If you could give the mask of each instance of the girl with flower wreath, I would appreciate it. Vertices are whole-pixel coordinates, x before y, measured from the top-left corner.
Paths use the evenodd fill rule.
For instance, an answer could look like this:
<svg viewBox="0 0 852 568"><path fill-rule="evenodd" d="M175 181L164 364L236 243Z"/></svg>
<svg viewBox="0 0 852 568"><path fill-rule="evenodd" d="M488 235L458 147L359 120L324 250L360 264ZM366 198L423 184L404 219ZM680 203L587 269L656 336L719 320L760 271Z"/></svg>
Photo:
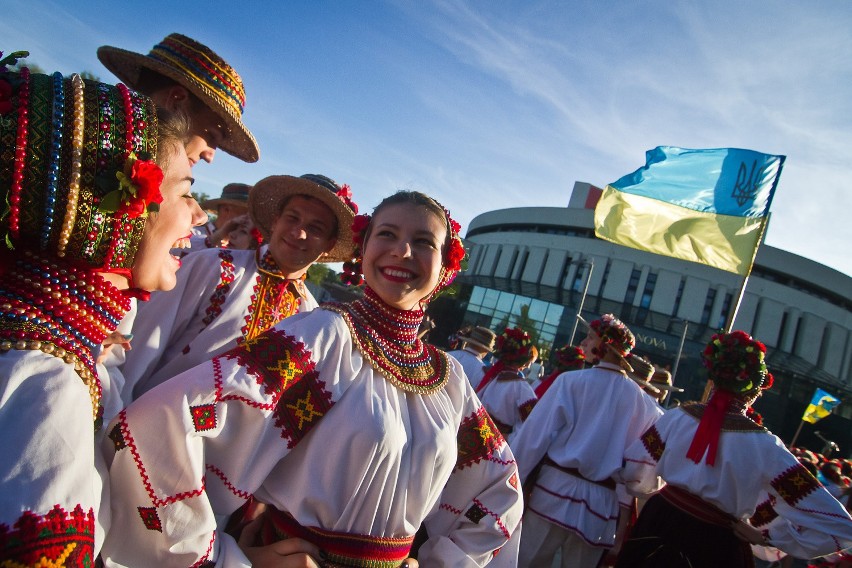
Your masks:
<svg viewBox="0 0 852 568"><path fill-rule="evenodd" d="M149 391L123 411L110 427L109 461L112 485L114 541L105 543L107 566L273 565L277 546L285 547L293 536L310 541L318 550L307 566L388 567L407 565L415 533L423 526L428 534L416 558L425 567L485 566L508 540L520 521L522 503L513 455L466 379L459 363L416 337L428 301L454 278L464 254L457 225L436 201L418 192L400 192L383 200L370 216L357 216L353 228L360 258L347 265L354 281L362 270L366 284L363 298L346 304L326 304L309 313L290 316L262 335ZM232 523L237 539L222 528L226 518L243 507Z"/></svg>
<svg viewBox="0 0 852 568"><path fill-rule="evenodd" d="M481 381L476 390L478 396L503 435L507 436L527 418L538 400L522 372L536 359L538 352L529 333L518 327L506 328L503 333L496 338L494 351L495 361L485 372Z"/></svg>
<svg viewBox="0 0 852 568"><path fill-rule="evenodd" d="M186 135L186 120L158 113L151 100L127 89L56 73L51 76L32 73L25 67L18 72L7 72L0 60L0 181L3 208L0 218L0 372L0 563L4 566L94 566L109 523L108 491L104 490L106 467L96 447L104 414L117 400L116 391L98 371L95 363L102 345L128 309L132 298L173 287L179 262L168 251L189 236L191 227L207 219L190 193L192 180L183 141Z"/></svg>
<svg viewBox="0 0 852 568"><path fill-rule="evenodd" d="M701 355L714 389L707 403L690 403L670 410L627 449L622 477L629 491L640 496L650 496L618 558L616 567L679 566L736 568L754 566L752 545L774 547L796 557L810 558L838 552L852 545L852 518L774 434L748 417L748 409L762 393L773 385L765 363L766 347L743 331L715 334Z"/></svg>

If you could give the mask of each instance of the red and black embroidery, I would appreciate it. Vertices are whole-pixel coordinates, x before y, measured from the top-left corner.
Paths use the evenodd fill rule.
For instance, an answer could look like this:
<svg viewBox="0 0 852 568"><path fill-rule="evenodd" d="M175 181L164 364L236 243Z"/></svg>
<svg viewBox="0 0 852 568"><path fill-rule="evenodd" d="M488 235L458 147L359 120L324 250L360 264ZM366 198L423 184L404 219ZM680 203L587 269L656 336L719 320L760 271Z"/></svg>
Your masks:
<svg viewBox="0 0 852 568"><path fill-rule="evenodd" d="M504 444L504 439L494 422L484 407L480 407L476 412L463 420L460 426L457 437L458 453L456 469L462 469L489 457Z"/></svg>
<svg viewBox="0 0 852 568"><path fill-rule="evenodd" d="M230 250L224 249L219 252L220 262L220 280L213 292L210 298L210 303L206 310L206 314L202 321L205 327L221 314L222 310L222 306L226 300L232 284L235 278L235 269L233 261L233 255Z"/></svg>
<svg viewBox="0 0 852 568"><path fill-rule="evenodd" d="M522 421L525 421L539 400L537 398L533 398L523 403L519 406L519 410L520 416Z"/></svg>
<svg viewBox="0 0 852 568"><path fill-rule="evenodd" d="M509 485L513 487L515 489L517 489L519 485L519 480L517 472L513 472L508 481Z"/></svg>
<svg viewBox="0 0 852 568"><path fill-rule="evenodd" d="M256 253L256 261L258 268L258 273L245 320L238 343L252 339L271 328L285 318L297 313L301 302L301 293L297 289L301 284L300 280L292 279L286 279L268 250L261 257L259 249ZM305 279L306 273L301 279Z"/></svg>
<svg viewBox="0 0 852 568"><path fill-rule="evenodd" d="M57 504L50 512L43 516L28 511L24 512L11 529L6 524L0 524L0 555L4 566L20 566L89 567L94 566L95 517L92 509L85 513L79 504L70 514Z"/></svg>
<svg viewBox="0 0 852 568"><path fill-rule="evenodd" d="M196 431L199 432L215 429L217 424L216 417L216 408L215 404L204 404L190 407L190 410L194 426Z"/></svg>
<svg viewBox="0 0 852 568"><path fill-rule="evenodd" d="M108 435L113 442L114 446L114 450L117 452L127 447L127 446L124 440L123 434L121 429L121 425L117 423L111 430Z"/></svg>
<svg viewBox="0 0 852 568"><path fill-rule="evenodd" d="M472 521L473 523L478 524L486 515L485 511L481 508L475 503L465 513L465 517Z"/></svg>
<svg viewBox="0 0 852 568"><path fill-rule="evenodd" d="M774 507L775 500L774 496L770 496L767 500L759 504L756 508L754 515L750 519L751 526L758 527L766 525L776 518L778 515Z"/></svg>
<svg viewBox="0 0 852 568"><path fill-rule="evenodd" d="M282 429L282 437L288 440L288 448L294 447L327 412L333 405L330 392L325 389L325 383L320 380L310 353L301 342L283 332L272 330L244 343L222 357L234 359L250 373L257 377L259 384L263 385L265 393L273 398L275 403L275 425Z"/></svg>
<svg viewBox="0 0 852 568"><path fill-rule="evenodd" d="M655 461L659 461L665 450L666 446L659 433L654 426L653 426L644 433L641 438L645 448L648 453Z"/></svg>
<svg viewBox="0 0 852 568"><path fill-rule="evenodd" d="M143 523L148 530L162 532L162 525L155 507L138 507L138 511Z"/></svg>
<svg viewBox="0 0 852 568"><path fill-rule="evenodd" d="M771 484L781 498L790 505L793 506L799 501L820 487L819 481L807 470L801 464L796 464L772 480Z"/></svg>

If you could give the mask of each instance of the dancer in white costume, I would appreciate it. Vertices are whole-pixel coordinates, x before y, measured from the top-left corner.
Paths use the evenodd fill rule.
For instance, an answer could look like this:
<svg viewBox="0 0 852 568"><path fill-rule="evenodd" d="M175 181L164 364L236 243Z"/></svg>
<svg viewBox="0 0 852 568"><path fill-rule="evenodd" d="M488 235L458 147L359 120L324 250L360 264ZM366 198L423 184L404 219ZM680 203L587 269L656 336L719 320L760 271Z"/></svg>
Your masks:
<svg viewBox="0 0 852 568"><path fill-rule="evenodd" d="M464 253L456 224L434 200L416 192L401 192L385 200L370 217L357 217L353 227L363 248L363 270L367 285L364 298L349 304L334 304L286 319L266 333L149 391L124 411L110 427L111 445L107 448L113 491L113 530L104 547L107 565L184 566L209 562L218 566L245 565L268 545L293 536L312 542L328 566L400 566L409 554L415 532L423 525L429 535L417 554L422 566L485 566L519 524L522 505L514 457L453 358L416 338L426 302L457 273ZM239 543L222 529L225 519L248 500L262 504L257 541Z"/></svg>

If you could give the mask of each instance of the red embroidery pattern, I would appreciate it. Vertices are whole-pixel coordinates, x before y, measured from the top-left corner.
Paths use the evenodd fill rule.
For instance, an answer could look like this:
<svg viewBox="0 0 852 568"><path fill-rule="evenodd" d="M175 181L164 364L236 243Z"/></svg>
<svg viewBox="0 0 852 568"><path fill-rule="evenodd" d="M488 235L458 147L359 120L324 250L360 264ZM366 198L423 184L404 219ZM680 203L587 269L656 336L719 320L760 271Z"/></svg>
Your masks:
<svg viewBox="0 0 852 568"><path fill-rule="evenodd" d="M646 450L653 459L658 462L664 453L666 446L655 427L653 426L644 433L641 439Z"/></svg>
<svg viewBox="0 0 852 568"><path fill-rule="evenodd" d="M95 517L92 509L85 513L79 504L70 514L56 504L53 509L44 516L26 510L14 524L12 531L6 524L0 524L0 558L4 561L2 566L46 567L50 566L61 567L90 567L94 565L94 545Z"/></svg>
<svg viewBox="0 0 852 568"><path fill-rule="evenodd" d="M143 523L147 529L162 532L162 525L155 507L138 507L138 511Z"/></svg>
<svg viewBox="0 0 852 568"><path fill-rule="evenodd" d="M517 472L513 472L508 481L509 484L515 489L517 489L519 485L519 480Z"/></svg>
<svg viewBox="0 0 852 568"><path fill-rule="evenodd" d="M227 249L223 249L219 252L220 262L220 280L210 298L210 304L206 309L206 315L202 321L205 327L221 314L222 308L235 277L235 268L233 262L233 255L231 251Z"/></svg>
<svg viewBox="0 0 852 568"><path fill-rule="evenodd" d="M791 506L795 506L796 503L812 492L818 489L821 485L817 479L800 464L796 464L772 480L771 484L781 498Z"/></svg>
<svg viewBox="0 0 852 568"><path fill-rule="evenodd" d="M211 464L207 464L206 469L214 474L221 479L226 488L234 494L234 495L246 500L252 497L251 493L239 489L234 486L221 469Z"/></svg>
<svg viewBox="0 0 852 568"><path fill-rule="evenodd" d="M539 400L537 398L533 398L523 403L519 406L519 410L520 416L522 421L525 421Z"/></svg>
<svg viewBox="0 0 852 568"><path fill-rule="evenodd" d="M244 318L245 324L241 329L241 337L237 339L238 344L255 337L271 328L283 319L297 313L302 298L294 291L294 280L285 279L268 250L261 258L259 249L256 258L258 269L258 274L251 298L248 313Z"/></svg>
<svg viewBox="0 0 852 568"><path fill-rule="evenodd" d="M503 437L492 419L484 408L480 407L476 412L462 421L457 435L458 453L456 469L460 470L475 463L479 462L483 459L487 459L505 443Z"/></svg>
<svg viewBox="0 0 852 568"><path fill-rule="evenodd" d="M754 514L750 519L750 523L755 527L759 527L767 524L774 520L778 515L774 508L775 499L774 496L770 496L767 500L761 503L757 506Z"/></svg>
<svg viewBox="0 0 852 568"><path fill-rule="evenodd" d="M216 408L214 404L205 404L196 406L190 407L190 411L195 429L198 433L216 428Z"/></svg>
<svg viewBox="0 0 852 568"><path fill-rule="evenodd" d="M221 357L234 359L250 373L257 377L258 383L263 385L265 393L277 401L274 412L276 426L282 429L282 437L288 440L288 448L293 448L333 406L330 393L325 388L325 383L320 380L310 353L301 342L283 332L272 330L241 345Z"/></svg>

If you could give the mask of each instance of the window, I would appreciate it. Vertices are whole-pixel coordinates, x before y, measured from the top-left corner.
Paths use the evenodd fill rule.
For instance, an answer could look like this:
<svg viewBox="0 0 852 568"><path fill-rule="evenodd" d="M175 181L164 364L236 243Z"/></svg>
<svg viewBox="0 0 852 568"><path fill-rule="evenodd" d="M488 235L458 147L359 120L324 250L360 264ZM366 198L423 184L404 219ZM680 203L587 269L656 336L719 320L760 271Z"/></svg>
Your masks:
<svg viewBox="0 0 852 568"><path fill-rule="evenodd" d="M722 305L721 310L716 327L722 329L726 327L728 317L730 312L733 299L733 294L729 293L726 293ZM786 312L785 315L786 318Z"/></svg>
<svg viewBox="0 0 852 568"><path fill-rule="evenodd" d="M649 308L655 287L657 279L657 273L649 273L647 278L645 284L642 296L640 300L640 307L645 309Z"/></svg>
<svg viewBox="0 0 852 568"><path fill-rule="evenodd" d="M710 317L717 293L716 289L711 288L708 291L700 322L702 325L706 325L709 323Z"/></svg>
<svg viewBox="0 0 852 568"><path fill-rule="evenodd" d="M641 270L633 268L625 296L624 303L631 306L635 298L636 292L638 288L638 284L641 277Z"/></svg>
<svg viewBox="0 0 852 568"><path fill-rule="evenodd" d="M673 317L677 317L681 303L685 286L685 279L681 278L676 296L674 303L672 314Z"/></svg>

